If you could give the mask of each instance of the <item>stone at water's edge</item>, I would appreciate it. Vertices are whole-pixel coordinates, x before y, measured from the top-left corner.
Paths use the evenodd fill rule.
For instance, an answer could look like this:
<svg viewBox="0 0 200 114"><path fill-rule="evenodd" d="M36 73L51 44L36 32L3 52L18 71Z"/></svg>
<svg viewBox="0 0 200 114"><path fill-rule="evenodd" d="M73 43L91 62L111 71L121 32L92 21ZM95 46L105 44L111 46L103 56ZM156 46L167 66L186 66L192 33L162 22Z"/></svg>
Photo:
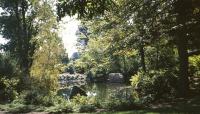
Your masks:
<svg viewBox="0 0 200 114"><path fill-rule="evenodd" d="M96 74L96 77L94 78L94 82L97 82L100 83L98 82L103 83L106 81L106 76L103 74Z"/></svg>
<svg viewBox="0 0 200 114"><path fill-rule="evenodd" d="M81 85L85 83L86 81L86 75L82 74L77 74L79 73L74 74L64 73L62 74L60 74L59 77L59 82L61 86L61 87L65 87L71 85L69 84L77 83L81 83L77 85Z"/></svg>
<svg viewBox="0 0 200 114"><path fill-rule="evenodd" d="M124 75L123 77L122 73L110 73L108 77L108 82L113 83L124 83Z"/></svg>

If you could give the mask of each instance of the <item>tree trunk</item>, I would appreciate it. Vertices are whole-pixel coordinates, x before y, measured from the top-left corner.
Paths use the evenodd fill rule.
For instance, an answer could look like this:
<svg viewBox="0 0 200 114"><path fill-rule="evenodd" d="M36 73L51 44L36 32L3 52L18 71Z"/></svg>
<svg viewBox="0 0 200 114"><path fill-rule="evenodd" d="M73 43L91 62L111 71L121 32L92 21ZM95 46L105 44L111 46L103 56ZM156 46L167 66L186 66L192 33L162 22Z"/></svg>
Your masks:
<svg viewBox="0 0 200 114"><path fill-rule="evenodd" d="M189 82L188 75L189 77L188 66L188 60L187 45L187 39L183 37L185 36L182 37L182 38L179 36L177 44L179 57L179 85L178 90L179 88L179 94L182 96L187 96L187 95L189 91Z"/></svg>
<svg viewBox="0 0 200 114"><path fill-rule="evenodd" d="M140 47L140 51L141 61L141 65L144 72L146 72L146 68L145 59L144 46L142 44Z"/></svg>
<svg viewBox="0 0 200 114"><path fill-rule="evenodd" d="M189 17L192 10L191 9L191 0L177 0L174 5L175 9L175 13L177 13L177 17L176 19L177 25L182 25L182 27L179 27L176 31L176 44L178 49L179 59L179 83L178 88L180 96L184 97L188 95L189 91L189 81L188 62L188 54L187 50L188 50L187 44L188 46L187 33L187 27L186 23L191 19L187 17Z"/></svg>
<svg viewBox="0 0 200 114"><path fill-rule="evenodd" d="M30 69L29 62L29 40L27 32L27 24L26 17L27 7L28 7L26 2L27 2L26 0L22 0L21 3L21 20L22 18L21 23L22 27L21 29L22 33L21 37L22 35L22 44L23 42L22 50L23 50L21 54L22 61L21 61L23 72L25 84L28 85L30 84L30 74L29 67Z"/></svg>

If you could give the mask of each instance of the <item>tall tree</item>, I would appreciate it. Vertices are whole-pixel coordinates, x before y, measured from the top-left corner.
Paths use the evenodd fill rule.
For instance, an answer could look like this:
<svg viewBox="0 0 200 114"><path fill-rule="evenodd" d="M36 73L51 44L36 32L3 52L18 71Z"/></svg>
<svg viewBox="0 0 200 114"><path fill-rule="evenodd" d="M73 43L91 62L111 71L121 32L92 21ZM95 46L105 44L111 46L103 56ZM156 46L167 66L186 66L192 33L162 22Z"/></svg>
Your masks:
<svg viewBox="0 0 200 114"><path fill-rule="evenodd" d="M39 27L38 28L38 34L31 40L36 43L36 48L33 55L33 63L30 69L31 79L33 79L33 83L34 89L39 89L39 91L44 93L45 94L49 94L50 92L54 92L59 89L58 88L58 76L62 69L62 57L64 56L65 52L64 47L62 41L60 37L58 37L57 25L56 16L53 9L52 8L51 3L44 0L45 1L38 1L38 2L35 7L37 7L37 15L36 15L38 22Z"/></svg>
<svg viewBox="0 0 200 114"><path fill-rule="evenodd" d="M7 51L8 51L17 59L21 69L25 77L28 77L29 75L29 69L32 64L32 56L34 52L35 46L35 44L30 42L33 36L36 35L37 31L37 27L33 24L35 15L34 7L31 6L32 2L27 0L14 0L16 1L10 0L1 0L0 2L0 6L3 10L3 12L0 17L0 25L1 29L0 30L3 37L4 38L8 40L8 43L4 45L4 49Z"/></svg>
<svg viewBox="0 0 200 114"><path fill-rule="evenodd" d="M177 46L179 57L180 67L179 87L180 94L185 95L187 95L189 90L189 83L188 62L189 52L188 54L189 47L189 38L190 40L195 31L190 31L190 29L195 30L191 28L191 25L197 26L199 26L199 18L198 20L194 18L195 16L194 12L196 7L194 6L193 2L195 2L196 1L186 0L176 0L173 5L174 6L173 10L176 15L176 23L177 25L175 27L175 37L174 35L175 42ZM190 41L193 44L195 44L194 39L197 39L192 37L193 41ZM195 25L194 24L195 22Z"/></svg>

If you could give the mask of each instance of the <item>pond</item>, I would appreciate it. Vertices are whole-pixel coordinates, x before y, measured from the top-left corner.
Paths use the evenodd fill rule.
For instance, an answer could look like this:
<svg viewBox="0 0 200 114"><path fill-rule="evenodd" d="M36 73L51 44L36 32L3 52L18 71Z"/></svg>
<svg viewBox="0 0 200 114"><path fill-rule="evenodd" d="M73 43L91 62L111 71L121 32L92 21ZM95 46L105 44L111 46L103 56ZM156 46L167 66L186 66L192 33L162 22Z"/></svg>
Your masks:
<svg viewBox="0 0 200 114"><path fill-rule="evenodd" d="M115 83L87 83L87 84L79 86L82 89L86 92L87 96L93 96L96 98L94 99L101 100L103 102L109 99L110 97L111 96L118 94L120 95L120 97L128 98L130 96L130 92L131 92L130 86L126 85L127 84ZM74 86L72 85L67 88L63 89L58 93L62 95L67 99L69 99L70 94L71 90L71 88Z"/></svg>

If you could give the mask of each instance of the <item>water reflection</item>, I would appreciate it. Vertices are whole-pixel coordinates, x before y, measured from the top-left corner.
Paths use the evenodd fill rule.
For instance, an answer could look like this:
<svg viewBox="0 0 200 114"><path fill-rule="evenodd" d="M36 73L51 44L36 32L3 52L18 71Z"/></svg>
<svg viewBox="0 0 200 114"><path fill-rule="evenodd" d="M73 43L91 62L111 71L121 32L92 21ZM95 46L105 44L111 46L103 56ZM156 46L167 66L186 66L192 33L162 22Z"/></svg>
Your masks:
<svg viewBox="0 0 200 114"><path fill-rule="evenodd" d="M117 93L121 96L120 97L128 98L130 93L130 87L124 84L114 83L88 83L88 84L80 86L79 87L83 89L87 94L87 96L94 96L96 100L101 100L101 102L103 102L107 100L109 100L110 96L111 96ZM60 91L60 95L61 94L66 96L64 97L68 99L69 98L71 87L74 85L72 85Z"/></svg>

